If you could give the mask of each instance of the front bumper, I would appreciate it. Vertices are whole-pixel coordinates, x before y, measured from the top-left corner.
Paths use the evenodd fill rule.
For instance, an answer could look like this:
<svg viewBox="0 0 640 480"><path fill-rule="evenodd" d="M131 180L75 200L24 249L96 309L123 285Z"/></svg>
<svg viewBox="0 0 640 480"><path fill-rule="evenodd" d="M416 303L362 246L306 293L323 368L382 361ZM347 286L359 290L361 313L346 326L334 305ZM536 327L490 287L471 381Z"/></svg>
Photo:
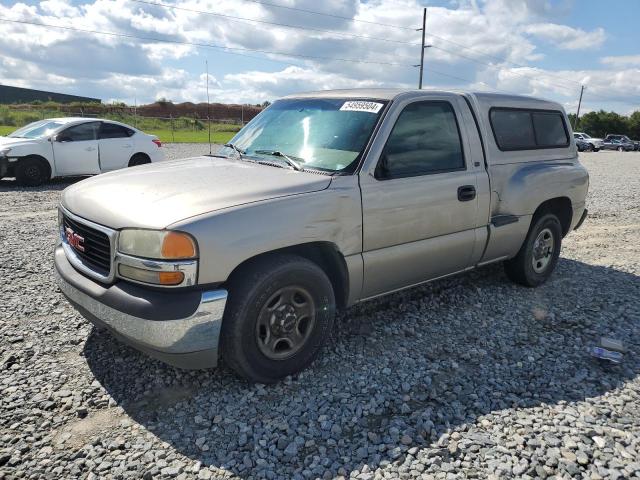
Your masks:
<svg viewBox="0 0 640 480"><path fill-rule="evenodd" d="M0 179L6 176L8 176L9 168L9 162L7 157L5 156L0 156Z"/></svg>
<svg viewBox="0 0 640 480"><path fill-rule="evenodd" d="M167 292L158 291L122 282L109 286L104 286L79 273L68 261L61 246L57 246L54 256L57 282L60 289L74 307L96 326L108 329L117 338L157 359L174 366L191 369L216 367L218 359L218 345L223 316L227 298L227 291L222 289L215 290L178 292L174 290Z"/></svg>

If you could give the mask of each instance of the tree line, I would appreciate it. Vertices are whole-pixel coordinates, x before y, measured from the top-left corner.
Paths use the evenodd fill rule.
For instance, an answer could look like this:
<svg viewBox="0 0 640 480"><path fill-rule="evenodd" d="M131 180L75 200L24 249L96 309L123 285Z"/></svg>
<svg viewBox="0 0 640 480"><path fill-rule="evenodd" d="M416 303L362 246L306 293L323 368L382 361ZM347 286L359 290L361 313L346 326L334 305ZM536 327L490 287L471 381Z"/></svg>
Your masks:
<svg viewBox="0 0 640 480"><path fill-rule="evenodd" d="M630 138L636 140L640 140L640 111L634 111L630 116L621 115L617 113L601 110L587 113L580 117L577 125L575 125L575 114L569 114L569 118L572 126L574 126L574 131L584 132L593 137L599 138L603 138L608 134L619 134L626 135Z"/></svg>

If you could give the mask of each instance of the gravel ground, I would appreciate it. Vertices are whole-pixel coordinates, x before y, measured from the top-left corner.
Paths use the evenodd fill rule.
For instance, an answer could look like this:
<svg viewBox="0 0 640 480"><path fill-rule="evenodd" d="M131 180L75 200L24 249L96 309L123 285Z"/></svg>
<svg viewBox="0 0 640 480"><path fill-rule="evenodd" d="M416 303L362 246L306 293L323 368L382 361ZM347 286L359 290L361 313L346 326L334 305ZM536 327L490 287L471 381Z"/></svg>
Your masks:
<svg viewBox="0 0 640 480"><path fill-rule="evenodd" d="M55 182L40 188L20 189L9 180L0 181L0 247L4 253L0 268L3 281L0 306L0 478L317 478L350 477L363 479L394 478L627 478L640 476L640 300L640 153L598 153L581 155L591 175L590 216L583 228L567 237L558 269L547 285L529 290L509 283L498 265L350 308L339 317L333 339L319 361L301 375L273 386L249 385L223 367L212 371L182 371L163 365L117 342L109 334L95 330L67 304L53 283L51 252L55 242L55 205L66 182ZM604 335L625 340L629 350L621 366L605 366L591 359L587 350ZM171 155L193 155L192 145L168 146Z"/></svg>

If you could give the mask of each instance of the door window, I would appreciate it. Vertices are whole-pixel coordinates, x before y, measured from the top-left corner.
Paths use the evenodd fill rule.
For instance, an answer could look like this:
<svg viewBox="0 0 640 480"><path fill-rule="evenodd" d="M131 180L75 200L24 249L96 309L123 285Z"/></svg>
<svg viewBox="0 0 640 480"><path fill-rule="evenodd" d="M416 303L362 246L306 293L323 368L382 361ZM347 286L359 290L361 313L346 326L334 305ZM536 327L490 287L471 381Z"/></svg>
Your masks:
<svg viewBox="0 0 640 480"><path fill-rule="evenodd" d="M125 138L130 137L134 132L130 129L116 124L108 123L102 123L99 133L99 138L102 139Z"/></svg>
<svg viewBox="0 0 640 480"><path fill-rule="evenodd" d="M89 122L69 127L58 134L57 141L62 142L72 142L93 140L97 140L97 131L99 126L99 122Z"/></svg>
<svg viewBox="0 0 640 480"><path fill-rule="evenodd" d="M405 108L400 115L388 139L376 171L376 177L380 179L388 179L432 174L465 169L465 164L459 128L453 108L448 102L438 101L412 103Z"/></svg>

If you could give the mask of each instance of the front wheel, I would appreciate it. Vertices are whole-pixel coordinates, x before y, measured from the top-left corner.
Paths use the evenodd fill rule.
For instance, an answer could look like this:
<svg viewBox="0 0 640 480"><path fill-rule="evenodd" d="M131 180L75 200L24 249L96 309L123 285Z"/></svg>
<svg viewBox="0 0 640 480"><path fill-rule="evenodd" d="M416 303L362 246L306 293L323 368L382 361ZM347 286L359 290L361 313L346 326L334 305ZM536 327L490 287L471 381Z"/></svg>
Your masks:
<svg viewBox="0 0 640 480"><path fill-rule="evenodd" d="M516 257L505 262L505 271L510 280L525 286L532 287L539 286L547 280L554 270L559 258L562 238L562 229L558 218L552 214L546 214L536 218L534 216L534 221L521 248Z"/></svg>
<svg viewBox="0 0 640 480"><path fill-rule="evenodd" d="M15 169L15 174L17 183L22 186L38 186L45 182L48 178L48 172L44 162L38 158L28 157L20 160Z"/></svg>
<svg viewBox="0 0 640 480"><path fill-rule="evenodd" d="M617 151L618 150L619 152L623 152L626 150L622 147L618 147Z"/></svg>
<svg viewBox="0 0 640 480"><path fill-rule="evenodd" d="M128 165L130 167L142 165L146 164L151 162L150 158L146 155L141 153L135 153L131 158Z"/></svg>
<svg viewBox="0 0 640 480"><path fill-rule="evenodd" d="M299 372L312 363L330 334L335 314L335 298L332 284L323 270L316 264L300 256L283 254L263 258L254 262L233 275L229 285L229 299L222 324L221 347L224 360L239 375L251 381L263 383L273 383L289 375Z"/></svg>

